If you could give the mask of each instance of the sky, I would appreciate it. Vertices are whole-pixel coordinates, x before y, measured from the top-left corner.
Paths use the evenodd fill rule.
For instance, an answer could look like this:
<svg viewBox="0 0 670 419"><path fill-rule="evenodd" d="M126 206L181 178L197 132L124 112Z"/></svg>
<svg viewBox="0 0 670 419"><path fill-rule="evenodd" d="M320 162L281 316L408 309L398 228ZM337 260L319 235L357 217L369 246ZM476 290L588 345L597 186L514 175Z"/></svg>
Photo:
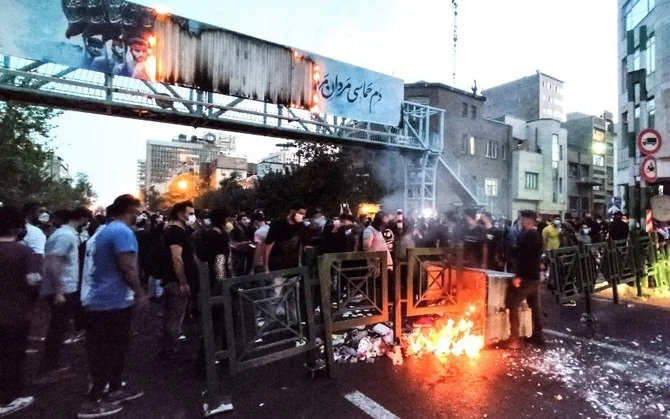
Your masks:
<svg viewBox="0 0 670 419"><path fill-rule="evenodd" d="M159 0L135 0L147 6L163 6L173 13L274 42L306 50L400 78L407 82L422 80L452 84L453 54L453 10L450 0L245 0ZM565 81L564 104L566 112L578 111L598 115L605 109L617 113L617 2L612 0L458 0L458 39L456 59L456 87L469 90L475 79L480 91L540 71ZM194 134L194 128L71 112L67 112L57 120L55 150L70 166L71 173L86 172L99 195L99 204L107 204L117 195L136 192L136 160L145 157L147 139L169 140L180 133ZM281 139L258 137L239 134L237 145L239 154L256 161L273 151Z"/></svg>

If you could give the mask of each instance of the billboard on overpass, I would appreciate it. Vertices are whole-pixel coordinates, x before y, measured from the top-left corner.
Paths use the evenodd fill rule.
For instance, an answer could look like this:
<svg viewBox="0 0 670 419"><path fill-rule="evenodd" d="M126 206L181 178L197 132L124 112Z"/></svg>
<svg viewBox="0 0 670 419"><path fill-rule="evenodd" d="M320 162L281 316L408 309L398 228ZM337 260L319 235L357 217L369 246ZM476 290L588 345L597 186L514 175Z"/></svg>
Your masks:
<svg viewBox="0 0 670 419"><path fill-rule="evenodd" d="M197 21L170 14L123 0L0 0L0 9L7 18L0 28L0 54L53 63L120 76L159 82L304 109L360 120L390 125L399 125L403 92L402 80L230 31Z"/></svg>

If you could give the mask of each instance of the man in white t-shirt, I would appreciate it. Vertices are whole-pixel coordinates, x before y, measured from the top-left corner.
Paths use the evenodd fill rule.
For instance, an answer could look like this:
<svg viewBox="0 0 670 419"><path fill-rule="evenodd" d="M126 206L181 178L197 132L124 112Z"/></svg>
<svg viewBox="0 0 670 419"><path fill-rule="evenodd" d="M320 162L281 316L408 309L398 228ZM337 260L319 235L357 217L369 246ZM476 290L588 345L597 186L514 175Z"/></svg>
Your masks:
<svg viewBox="0 0 670 419"><path fill-rule="evenodd" d="M26 220L26 233L21 242L33 251L35 258L34 262L40 271L42 266L45 251L46 237L45 233L37 226L40 222L49 222L49 215L41 204L37 203L27 203L23 208L23 214Z"/></svg>
<svg viewBox="0 0 670 419"><path fill-rule="evenodd" d="M269 231L269 227L266 223L264 214L259 212L252 215L252 220L256 229L254 233L254 244L256 247L254 259L254 273L264 273L265 241Z"/></svg>

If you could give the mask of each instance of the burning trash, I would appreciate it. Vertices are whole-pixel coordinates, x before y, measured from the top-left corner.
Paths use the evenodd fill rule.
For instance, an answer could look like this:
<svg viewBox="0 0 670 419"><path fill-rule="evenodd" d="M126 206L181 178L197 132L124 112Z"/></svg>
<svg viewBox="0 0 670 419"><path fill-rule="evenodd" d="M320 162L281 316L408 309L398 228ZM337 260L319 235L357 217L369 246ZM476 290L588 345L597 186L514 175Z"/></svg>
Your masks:
<svg viewBox="0 0 670 419"><path fill-rule="evenodd" d="M405 348L406 356L420 356L431 353L437 356L456 355L456 356L465 355L469 357L476 357L485 346L484 336L475 332L476 328L474 319L475 307L471 305L464 317L458 320L450 318L438 318L431 326L415 326L412 332L402 338Z"/></svg>

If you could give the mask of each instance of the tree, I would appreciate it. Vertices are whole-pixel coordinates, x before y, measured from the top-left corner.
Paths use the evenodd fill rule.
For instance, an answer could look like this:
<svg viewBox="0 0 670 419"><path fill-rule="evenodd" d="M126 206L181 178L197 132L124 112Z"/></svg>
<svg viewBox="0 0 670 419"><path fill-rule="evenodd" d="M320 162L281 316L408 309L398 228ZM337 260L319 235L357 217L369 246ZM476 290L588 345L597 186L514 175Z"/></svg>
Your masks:
<svg viewBox="0 0 670 419"><path fill-rule="evenodd" d="M260 208L258 206L257 192L253 189L244 189L240 184L241 177L239 173L233 172L230 176L223 179L220 183L220 188L216 190L207 192L197 199L196 203L197 207L210 209L219 208L223 208L232 215L241 212L250 212Z"/></svg>
<svg viewBox="0 0 670 419"><path fill-rule="evenodd" d="M53 154L48 146L53 125L51 121L62 112L49 108L19 105L14 103L0 102L0 201L16 205L35 198L49 189L52 183L50 179L45 176L44 167Z"/></svg>
<svg viewBox="0 0 670 419"><path fill-rule="evenodd" d="M165 209L164 200L161 194L156 190L154 186L150 186L148 190L145 195L145 202L148 210L154 212L160 211Z"/></svg>
<svg viewBox="0 0 670 419"><path fill-rule="evenodd" d="M82 197L84 206L90 206L97 197L97 193L95 192L87 174L86 173L78 172L75 178L76 179L74 189L78 195Z"/></svg>

